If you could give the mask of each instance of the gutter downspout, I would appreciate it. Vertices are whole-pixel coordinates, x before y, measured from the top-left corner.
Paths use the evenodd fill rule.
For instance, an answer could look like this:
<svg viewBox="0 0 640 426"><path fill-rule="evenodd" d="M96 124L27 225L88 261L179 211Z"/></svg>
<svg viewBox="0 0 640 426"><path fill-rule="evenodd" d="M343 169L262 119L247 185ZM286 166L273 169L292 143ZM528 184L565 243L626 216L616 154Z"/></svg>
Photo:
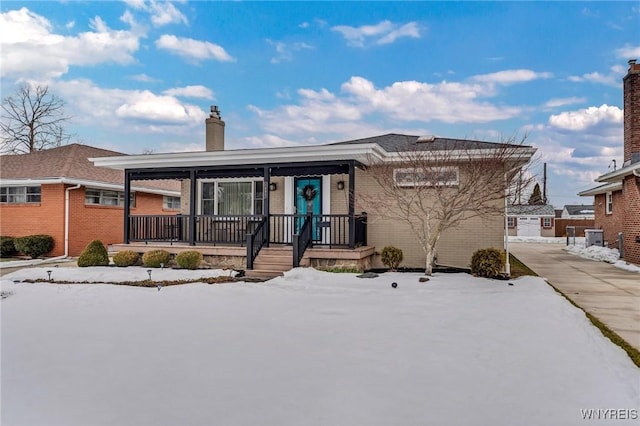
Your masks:
<svg viewBox="0 0 640 426"><path fill-rule="evenodd" d="M69 222L70 212L69 214L70 208L69 206L70 202L70 191L73 190L78 189L83 185L77 184L76 186L65 188L65 224L64 241L65 247L64 258L68 257L69 253Z"/></svg>
<svg viewBox="0 0 640 426"><path fill-rule="evenodd" d="M83 184L77 184L76 186L65 188L65 216L64 225L65 229L64 236L65 248L64 255L43 260L37 263L47 263L56 261L64 259L68 257L69 253L69 204L70 196L69 192L72 190L79 189Z"/></svg>
<svg viewBox="0 0 640 426"><path fill-rule="evenodd" d="M506 173L505 176L505 197L504 206L505 210L504 229L504 242L506 254L505 265L505 272L508 277L510 277L510 269L509 246L509 238L508 231L509 233L508 224L508 189L506 186L507 182Z"/></svg>

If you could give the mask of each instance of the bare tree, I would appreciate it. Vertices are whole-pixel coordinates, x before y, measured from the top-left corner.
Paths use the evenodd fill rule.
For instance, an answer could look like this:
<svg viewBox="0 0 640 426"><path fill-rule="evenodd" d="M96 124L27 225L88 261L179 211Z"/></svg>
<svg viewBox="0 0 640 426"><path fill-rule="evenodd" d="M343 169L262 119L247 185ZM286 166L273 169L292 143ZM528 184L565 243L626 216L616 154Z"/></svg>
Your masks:
<svg viewBox="0 0 640 426"><path fill-rule="evenodd" d="M438 241L445 230L459 226L466 220L476 217L486 217L498 215L505 218L505 201L513 191L530 184L519 178L521 168L531 159L535 150L523 144L525 139L516 144L513 138L499 145L482 142L446 140L437 146L429 142L417 144L386 159L370 159L373 164L368 173L379 186L376 190L358 194L361 202L367 205L382 218L402 221L410 226L426 257L425 274L431 275Z"/></svg>
<svg viewBox="0 0 640 426"><path fill-rule="evenodd" d="M64 124L70 118L64 114L64 101L56 96L50 93L47 86L31 86L25 83L13 95L6 98L2 101L2 112L0 121L2 153L10 153L17 154L33 152L59 146L67 142L71 136L65 131Z"/></svg>

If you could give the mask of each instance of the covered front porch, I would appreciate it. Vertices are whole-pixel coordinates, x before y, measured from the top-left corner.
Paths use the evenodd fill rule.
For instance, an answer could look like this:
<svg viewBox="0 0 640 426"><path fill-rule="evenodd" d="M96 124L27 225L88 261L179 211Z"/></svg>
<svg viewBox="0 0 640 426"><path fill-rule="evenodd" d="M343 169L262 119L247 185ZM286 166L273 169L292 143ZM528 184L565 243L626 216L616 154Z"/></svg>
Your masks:
<svg viewBox="0 0 640 426"><path fill-rule="evenodd" d="M290 248L293 267L300 266L306 250L311 248L324 249L322 258L329 259L328 253L335 251L344 257L345 250L357 251L359 257L367 243L366 212L355 213L354 193L355 189L355 168L363 166L354 160L337 161L291 162L248 165L227 165L182 167L150 167L125 169L124 220L124 245L162 246L180 250L187 248L215 252L232 250L235 254L242 252L246 269L253 269L256 259L263 248L277 246ZM173 179L182 181L182 207L179 214L171 215L132 214L130 197L132 181Z"/></svg>

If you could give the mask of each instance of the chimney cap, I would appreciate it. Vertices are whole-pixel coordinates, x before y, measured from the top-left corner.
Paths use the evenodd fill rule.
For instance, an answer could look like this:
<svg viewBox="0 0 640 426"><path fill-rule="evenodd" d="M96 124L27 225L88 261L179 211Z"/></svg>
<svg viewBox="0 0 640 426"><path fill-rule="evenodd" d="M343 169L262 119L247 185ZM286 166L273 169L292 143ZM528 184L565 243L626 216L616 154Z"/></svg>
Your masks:
<svg viewBox="0 0 640 426"><path fill-rule="evenodd" d="M210 108L210 118L220 118L220 111L218 106L216 105L212 105Z"/></svg>
<svg viewBox="0 0 640 426"><path fill-rule="evenodd" d="M628 62L629 65L635 65L637 61L636 59L630 59Z"/></svg>

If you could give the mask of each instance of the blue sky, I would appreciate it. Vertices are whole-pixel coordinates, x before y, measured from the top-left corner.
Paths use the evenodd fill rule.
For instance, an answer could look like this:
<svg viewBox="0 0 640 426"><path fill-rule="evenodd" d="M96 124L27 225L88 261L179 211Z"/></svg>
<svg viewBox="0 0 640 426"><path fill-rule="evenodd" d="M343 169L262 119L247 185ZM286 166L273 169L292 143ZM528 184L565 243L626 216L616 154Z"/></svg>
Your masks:
<svg viewBox="0 0 640 426"><path fill-rule="evenodd" d="M24 81L45 84L67 103L66 112L73 117L67 128L76 135L74 141L127 153L190 151L204 150L204 121L211 105L219 105L226 127L226 149L315 144L372 136L391 132L498 141L527 135L527 143L538 147L537 173L545 161L549 170L548 195L554 205L593 202L575 194L593 185L593 179L606 171L613 159L622 162L622 80L631 58L640 59L640 2L237 2L83 1L2 1L0 8L0 66L2 98L10 94Z"/></svg>

